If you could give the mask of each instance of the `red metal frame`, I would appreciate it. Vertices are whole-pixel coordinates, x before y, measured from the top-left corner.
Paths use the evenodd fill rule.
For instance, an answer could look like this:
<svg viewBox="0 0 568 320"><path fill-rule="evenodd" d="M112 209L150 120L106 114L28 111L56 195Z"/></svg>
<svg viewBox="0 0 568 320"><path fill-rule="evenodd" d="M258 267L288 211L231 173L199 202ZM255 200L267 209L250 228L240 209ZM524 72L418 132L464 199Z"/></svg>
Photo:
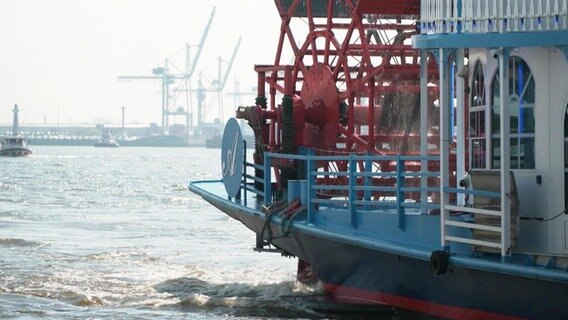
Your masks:
<svg viewBox="0 0 568 320"><path fill-rule="evenodd" d="M414 141L421 133L387 125L381 119L383 112L381 103L388 97L420 94L420 70L419 51L412 48L407 40L416 31L415 20L419 13L419 1L353 0L332 1L300 0L274 0L281 18L281 25L274 65L258 65L254 67L258 75L258 97L266 100L265 83L269 88L268 106L254 106L255 112L249 113L241 112L236 115L261 125L254 130L262 145L257 145L257 153L266 151L277 152L281 151L283 136L282 106L277 104L277 94L292 97L294 108L295 147L308 147L322 154L368 153L375 154L417 154L418 150L401 149L394 145L387 149L381 146L394 141ZM429 88L429 104L438 97L438 73L435 59L428 58ZM305 39L299 43L292 29L294 21L302 21L307 28ZM284 62L285 48L292 51L294 58L293 66ZM438 146L437 133L429 133L429 140ZM337 163L337 167L346 167L347 163ZM252 113L257 119L248 119Z"/></svg>

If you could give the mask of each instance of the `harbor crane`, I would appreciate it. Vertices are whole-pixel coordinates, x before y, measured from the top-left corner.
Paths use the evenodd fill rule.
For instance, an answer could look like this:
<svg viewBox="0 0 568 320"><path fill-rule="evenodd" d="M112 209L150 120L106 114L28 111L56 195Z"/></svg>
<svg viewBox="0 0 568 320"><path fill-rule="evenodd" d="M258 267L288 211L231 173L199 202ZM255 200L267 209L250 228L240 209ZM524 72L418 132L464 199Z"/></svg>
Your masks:
<svg viewBox="0 0 568 320"><path fill-rule="evenodd" d="M197 99L197 127L201 128L205 122L206 113L204 111L205 109L206 93L211 92L218 94L218 99L222 99L221 94L224 89L238 51L239 49L242 37L239 37L238 41L234 49L230 61L224 61L220 56L218 59L218 75L216 80L210 81L208 87L204 86L204 77L201 72L198 80ZM223 75L223 63L227 63L226 69ZM222 111L222 107L220 107L221 118L223 118Z"/></svg>
<svg viewBox="0 0 568 320"><path fill-rule="evenodd" d="M170 73L170 64L167 58L165 61L163 67L157 67L152 69L152 75L135 75L119 76L117 80L161 80L162 86L162 109L161 120L162 134L166 134L169 128L169 120L170 116L185 116L187 128L189 129L191 121L191 114L189 105L186 111L178 109L170 111L170 86L176 80L182 80L188 94L191 94L191 80L194 73L203 49L204 45L206 39L215 14L215 6L212 11L199 43L196 55L192 63L190 60L190 45L186 43L186 67L184 72L180 74L176 74Z"/></svg>

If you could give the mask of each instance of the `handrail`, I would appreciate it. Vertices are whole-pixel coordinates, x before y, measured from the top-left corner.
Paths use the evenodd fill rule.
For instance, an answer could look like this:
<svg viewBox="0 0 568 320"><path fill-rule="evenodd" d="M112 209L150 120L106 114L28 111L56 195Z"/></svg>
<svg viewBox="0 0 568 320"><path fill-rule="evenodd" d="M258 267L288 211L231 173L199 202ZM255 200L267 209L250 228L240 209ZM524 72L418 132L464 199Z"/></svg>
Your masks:
<svg viewBox="0 0 568 320"><path fill-rule="evenodd" d="M398 228L405 231L406 209L421 210L422 214L427 210L438 209L442 212L456 211L464 214L501 217L503 211L499 208L476 208L470 205L450 203L436 203L429 199L425 201L407 201L410 195L443 192L447 194L464 194L472 196L493 198L497 199L501 198L501 193L482 190L472 190L416 183L418 179L438 178L441 172L429 171L419 171L424 168L423 161L428 168L428 161L440 161L439 157L359 155L311 155L308 150L307 154L296 155L265 152L263 168L264 190L256 193L264 196L266 204L272 201L271 195L273 186L271 182L272 168L295 163L295 168L304 172L298 171L298 175L305 178L306 187L305 204L307 211L306 224L314 223L318 212L327 207L349 214L352 228L357 229L359 212L370 212L386 209L398 215ZM440 214L440 219L443 219L442 237L444 244L451 242L504 249L502 243L489 241L460 233L451 232L446 228L457 228L507 234L503 227L484 224L475 220L469 221L456 220L448 214ZM334 171L325 171L317 167L318 162L340 162L345 169ZM388 169L380 169L380 164L388 163ZM256 181L258 177L247 177ZM325 184L328 179L334 182Z"/></svg>
<svg viewBox="0 0 568 320"><path fill-rule="evenodd" d="M340 206L350 213L352 225L356 228L358 210L369 210L381 208L386 206L395 208L399 217L399 227L404 230L405 216L405 210L410 207L419 209L423 212L438 206L425 201L415 203L412 207L404 204L409 193L438 192L440 187L423 187L410 185L406 186L406 179L425 179L439 176L439 172L431 172L409 171L405 169L405 163L413 164L413 168L421 167L417 162L439 161L439 157L410 155L399 156L359 155L314 155L310 154L298 155L285 154L266 152L264 162L265 194L269 194L270 182L270 169L273 163L286 164L286 160L293 160L305 163L305 173L299 175L306 177L307 193L306 197L308 217L308 221L312 221L316 210L316 203L320 208L327 206L336 208ZM335 171L324 171L317 168L315 164L322 161L329 162L347 162L347 170ZM325 185L320 182L329 178L345 179L342 184L333 184ZM396 169L387 171L376 169L384 162L389 162L389 167L394 164ZM383 199L377 199L376 194L383 194ZM389 185L373 185L373 183L386 183ZM377 162L377 166L372 165Z"/></svg>
<svg viewBox="0 0 568 320"><path fill-rule="evenodd" d="M421 0L421 11L420 30L421 34L464 33L474 33L534 31L541 31L564 30L568 29L568 3L564 0L511 0L507 1L485 0Z"/></svg>
<svg viewBox="0 0 568 320"><path fill-rule="evenodd" d="M503 215L503 211L500 207L492 208L483 208L475 207L475 203L459 204L442 204L441 210L459 212L471 215L477 217L488 217L479 220L475 219L471 222L452 221L448 214L441 214L441 218L443 222L441 231L443 241L442 246L446 246L446 242L454 242L468 244L478 247L486 247L500 250L503 257L508 251L501 239L503 239L502 235L506 237L510 237L510 231L505 229L504 225L488 225L487 219L491 219L491 217L501 218ZM450 194L463 194L477 196L499 200L502 195L498 192L493 192L482 190L458 189L456 188L444 187L443 192ZM475 234L471 237L457 236L449 234L447 227L460 228L473 231L473 235L477 231L489 232L499 235L498 241L488 241L485 237L481 236L476 237ZM481 222L485 220L485 224Z"/></svg>

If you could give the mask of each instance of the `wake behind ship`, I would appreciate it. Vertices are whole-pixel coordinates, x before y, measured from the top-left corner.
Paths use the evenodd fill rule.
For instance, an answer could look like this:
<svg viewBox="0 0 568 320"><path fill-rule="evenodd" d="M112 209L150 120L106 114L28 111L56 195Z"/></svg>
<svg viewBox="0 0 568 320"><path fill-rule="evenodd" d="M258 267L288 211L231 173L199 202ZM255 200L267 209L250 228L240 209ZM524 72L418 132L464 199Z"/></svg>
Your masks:
<svg viewBox="0 0 568 320"><path fill-rule="evenodd" d="M236 118L247 120L255 135L253 161L249 163L238 121L232 118L226 125L222 143L223 180L190 182L189 189L257 233L256 251L275 251L298 258L298 281L319 280L327 295L361 301L383 303L444 318L463 319L562 319L568 316L565 302L568 297L568 187L567 142L568 132L568 95L565 82L568 77L568 3L556 0L515 1L515 5L486 1L439 0L373 1L321 1L275 0L282 24L273 65L255 65L258 78L258 95L253 106L237 108ZM289 64L284 52L293 52L294 64Z"/></svg>

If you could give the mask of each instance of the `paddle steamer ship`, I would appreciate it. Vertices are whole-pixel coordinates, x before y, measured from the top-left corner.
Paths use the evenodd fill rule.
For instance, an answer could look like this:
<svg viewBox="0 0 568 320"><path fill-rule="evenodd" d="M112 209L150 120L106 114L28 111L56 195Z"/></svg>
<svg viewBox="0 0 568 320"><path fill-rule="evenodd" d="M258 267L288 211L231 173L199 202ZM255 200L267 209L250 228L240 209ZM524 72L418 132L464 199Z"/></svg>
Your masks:
<svg viewBox="0 0 568 320"><path fill-rule="evenodd" d="M189 189L257 233L256 250L275 251L298 258L298 280L307 281L310 275L320 281L327 295L387 304L445 318L464 319L562 319L568 317L568 213L568 3L563 0L517 0L499 1L477 0L344 0L340 1L276 0L275 4L282 23L273 65L255 65L258 76L258 96L252 106L238 108L235 118L246 119L256 135L253 157L247 157L237 120L231 119L226 125L222 147L223 180L190 182ZM289 52L296 57L292 65L283 57Z"/></svg>

